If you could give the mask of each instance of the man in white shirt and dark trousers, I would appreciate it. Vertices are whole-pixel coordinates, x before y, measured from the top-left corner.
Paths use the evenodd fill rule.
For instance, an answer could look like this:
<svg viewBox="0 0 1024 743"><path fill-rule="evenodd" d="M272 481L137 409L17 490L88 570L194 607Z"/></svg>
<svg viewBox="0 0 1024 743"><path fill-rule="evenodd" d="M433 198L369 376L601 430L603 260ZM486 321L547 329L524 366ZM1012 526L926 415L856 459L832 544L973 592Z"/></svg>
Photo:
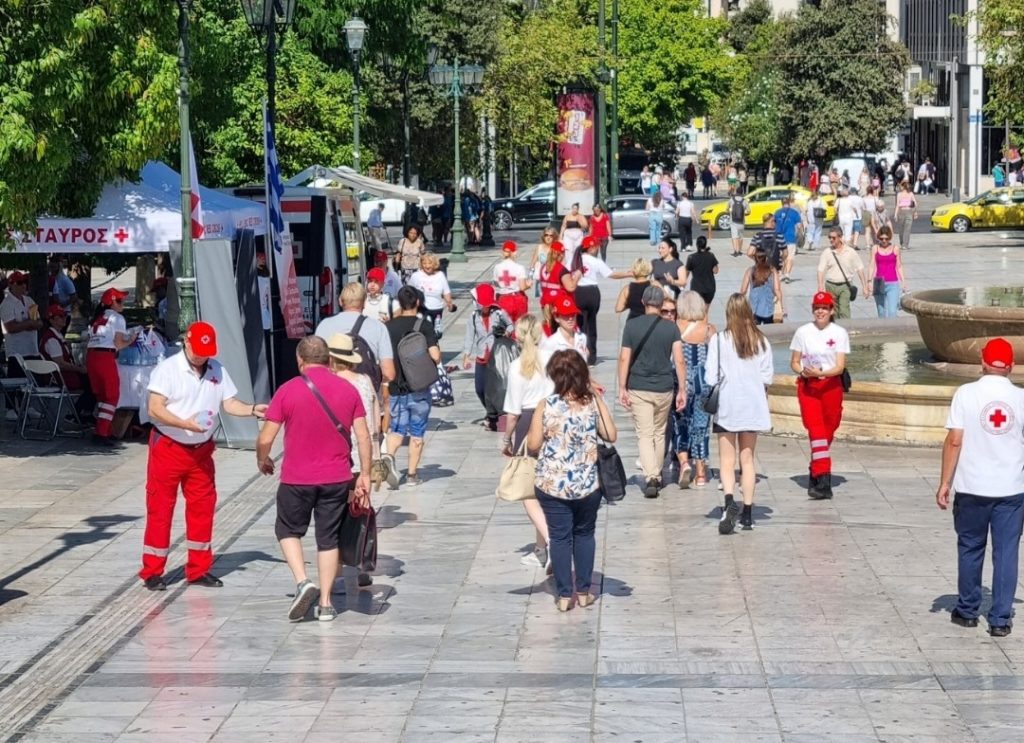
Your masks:
<svg viewBox="0 0 1024 743"><path fill-rule="evenodd" d="M963 627L977 627L982 600L982 572L989 531L992 538L992 604L988 614L989 633L996 638L1010 635L1018 573L1019 545L1024 524L1024 392L1008 379L1014 360L1013 347L1004 338L994 338L987 343L981 354L983 376L978 381L962 385L954 394L946 426L948 432L943 447L940 485L936 494L937 506L944 511L949 505L951 491L955 493L953 504L954 524L958 539L958 601L951 614L951 622Z"/></svg>

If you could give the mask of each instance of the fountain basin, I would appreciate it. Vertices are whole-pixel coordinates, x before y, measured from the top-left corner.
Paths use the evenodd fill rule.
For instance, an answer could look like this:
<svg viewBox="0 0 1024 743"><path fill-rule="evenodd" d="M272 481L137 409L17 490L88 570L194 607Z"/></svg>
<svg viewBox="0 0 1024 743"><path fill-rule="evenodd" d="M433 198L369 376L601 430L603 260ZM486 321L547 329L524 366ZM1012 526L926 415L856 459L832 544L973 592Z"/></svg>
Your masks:
<svg viewBox="0 0 1024 743"><path fill-rule="evenodd" d="M994 337L1005 337L1014 347L1016 358L1024 360L1024 287L1002 287L984 288L970 287L962 289L927 290L906 295L901 299L901 307L916 317L920 336L937 360L956 364L979 365L981 350L987 341Z"/></svg>

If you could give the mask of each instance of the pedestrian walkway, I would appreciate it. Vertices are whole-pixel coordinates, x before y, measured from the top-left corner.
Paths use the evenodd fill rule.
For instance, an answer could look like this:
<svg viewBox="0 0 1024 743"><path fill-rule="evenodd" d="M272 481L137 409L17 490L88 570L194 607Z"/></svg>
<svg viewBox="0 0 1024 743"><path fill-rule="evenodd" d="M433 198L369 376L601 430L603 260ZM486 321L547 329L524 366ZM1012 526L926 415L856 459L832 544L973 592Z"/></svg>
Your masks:
<svg viewBox="0 0 1024 743"><path fill-rule="evenodd" d="M334 598L341 615L335 622L290 624L286 618L293 583L273 535L275 479L257 477L253 452L222 450L217 454L220 501L213 541L224 589L186 587L178 570L167 594L148 593L137 579L144 513L145 449L138 445L101 453L76 442L26 443L3 440L0 467L0 739L84 743L103 741L333 741L352 736L367 741L805 741L1019 741L1024 719L1024 642L1016 635L998 640L948 623L955 597L955 540L949 515L934 508L938 450L839 444L833 448L836 500L810 503L804 491L808 453L804 440L764 437L759 442L755 529L726 537L717 535L718 491L666 489L658 500L644 500L636 486L621 504L602 509L598 524L597 605L559 615L545 574L519 564L534 536L520 506L495 502L500 435L483 431L469 373L453 375L458 405L435 412L426 441L421 487L378 492L381 560L371 589L358 590L355 573L347 570ZM994 237L986 248L938 237L907 257L912 288L1024 281L1019 243ZM468 289L495 259L490 253L470 253L470 262L448 268L460 310L442 341L446 360L460 352ZM611 308L618 285L605 286L597 374L612 398L619 323ZM750 261L729 258L723 240L712 243L723 264L716 313ZM808 295L790 306L795 323L809 319L809 261L798 262L792 293ZM627 413L615 407L623 458L631 470L637 451ZM614 243L610 262L623 267L648 247L635 241ZM183 564L182 541L173 544L169 565ZM179 510L174 536L184 533Z"/></svg>

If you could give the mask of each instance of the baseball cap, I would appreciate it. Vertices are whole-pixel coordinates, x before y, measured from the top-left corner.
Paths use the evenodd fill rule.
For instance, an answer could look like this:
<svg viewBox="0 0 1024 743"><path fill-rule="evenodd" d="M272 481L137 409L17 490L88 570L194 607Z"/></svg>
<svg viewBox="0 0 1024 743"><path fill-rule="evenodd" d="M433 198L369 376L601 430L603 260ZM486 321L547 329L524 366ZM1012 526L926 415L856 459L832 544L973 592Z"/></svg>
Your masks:
<svg viewBox="0 0 1024 743"><path fill-rule="evenodd" d="M341 361L354 365L362 364L362 356L354 349L354 339L349 334L343 333L333 334L328 343L328 348L330 356Z"/></svg>
<svg viewBox="0 0 1024 743"><path fill-rule="evenodd" d="M820 306L835 307L835 302L834 298L829 292L817 292L812 299L812 307Z"/></svg>
<svg viewBox="0 0 1024 743"><path fill-rule="evenodd" d="M549 250L552 252L559 254L564 254L565 250L564 246L561 242L556 240L551 243Z"/></svg>
<svg viewBox="0 0 1024 743"><path fill-rule="evenodd" d="M13 271L8 277L8 283L12 284L24 282L28 282L28 274L20 271Z"/></svg>
<svg viewBox="0 0 1024 743"><path fill-rule="evenodd" d="M191 324L186 333L186 340L188 340L192 351L195 355L203 357L212 357L217 355L217 348L216 333L215 329L211 324L204 321L198 321Z"/></svg>
<svg viewBox="0 0 1024 743"><path fill-rule="evenodd" d="M589 250L597 245L597 240L591 235L587 235L582 239L581 246L585 250Z"/></svg>
<svg viewBox="0 0 1024 743"><path fill-rule="evenodd" d="M997 337L988 341L982 351L982 360L984 364L990 367L1001 369L1005 369L1011 367L1014 362L1014 351L1012 346L1008 341L1001 337Z"/></svg>
<svg viewBox="0 0 1024 743"><path fill-rule="evenodd" d="M61 305L57 304L50 304L48 308L46 313L46 317L65 316L67 313Z"/></svg>
<svg viewBox="0 0 1024 743"><path fill-rule="evenodd" d="M368 271L366 275L367 281L373 281L382 285L387 277L383 269L379 268L373 268Z"/></svg>
<svg viewBox="0 0 1024 743"><path fill-rule="evenodd" d="M489 307L496 304L495 291L491 285L487 284L480 284L474 288L471 292L476 302L483 307Z"/></svg>
<svg viewBox="0 0 1024 743"><path fill-rule="evenodd" d="M109 306L113 304L116 301L125 299L128 295L128 293L115 288L110 288L104 292L101 298L101 304Z"/></svg>
<svg viewBox="0 0 1024 743"><path fill-rule="evenodd" d="M573 297L567 293L562 293L556 300L554 306L554 312L556 315L569 316L578 315L579 311Z"/></svg>
<svg viewBox="0 0 1024 743"><path fill-rule="evenodd" d="M513 254L517 252L517 246L516 242L512 241L505 241L502 246L502 250Z"/></svg>

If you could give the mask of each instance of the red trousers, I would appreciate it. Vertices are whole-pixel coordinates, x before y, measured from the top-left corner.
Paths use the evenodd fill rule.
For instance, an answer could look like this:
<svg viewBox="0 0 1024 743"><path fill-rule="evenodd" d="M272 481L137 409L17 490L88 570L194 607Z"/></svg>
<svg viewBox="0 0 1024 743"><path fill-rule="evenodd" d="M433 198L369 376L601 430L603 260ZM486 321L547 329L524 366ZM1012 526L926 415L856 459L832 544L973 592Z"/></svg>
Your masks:
<svg viewBox="0 0 1024 743"><path fill-rule="evenodd" d="M803 424L809 435L811 452L810 473L812 477L831 473L832 466L830 448L835 432L841 423L843 395L842 385L839 377L829 377L822 379L801 379L797 385L797 393Z"/></svg>
<svg viewBox="0 0 1024 743"><path fill-rule="evenodd" d="M118 404L120 391L120 385L119 374L116 362L116 353L104 350L91 350L87 352L86 364L90 386L97 401L96 424L96 434L103 437L110 437L112 433L112 420Z"/></svg>
<svg viewBox="0 0 1024 743"><path fill-rule="evenodd" d="M154 428L150 436L146 491L147 516L140 576L143 580L164 574L170 544L172 521L179 485L183 491L185 503L186 543L188 554L185 570L186 580L194 580L209 572L213 562L212 543L212 529L217 497L215 486L215 470L213 458L215 444L212 440L196 446L181 444L160 433Z"/></svg>
<svg viewBox="0 0 1024 743"><path fill-rule="evenodd" d="M524 292L517 292L515 293L498 295L497 300L499 305L510 317L513 323L528 312L528 299Z"/></svg>

